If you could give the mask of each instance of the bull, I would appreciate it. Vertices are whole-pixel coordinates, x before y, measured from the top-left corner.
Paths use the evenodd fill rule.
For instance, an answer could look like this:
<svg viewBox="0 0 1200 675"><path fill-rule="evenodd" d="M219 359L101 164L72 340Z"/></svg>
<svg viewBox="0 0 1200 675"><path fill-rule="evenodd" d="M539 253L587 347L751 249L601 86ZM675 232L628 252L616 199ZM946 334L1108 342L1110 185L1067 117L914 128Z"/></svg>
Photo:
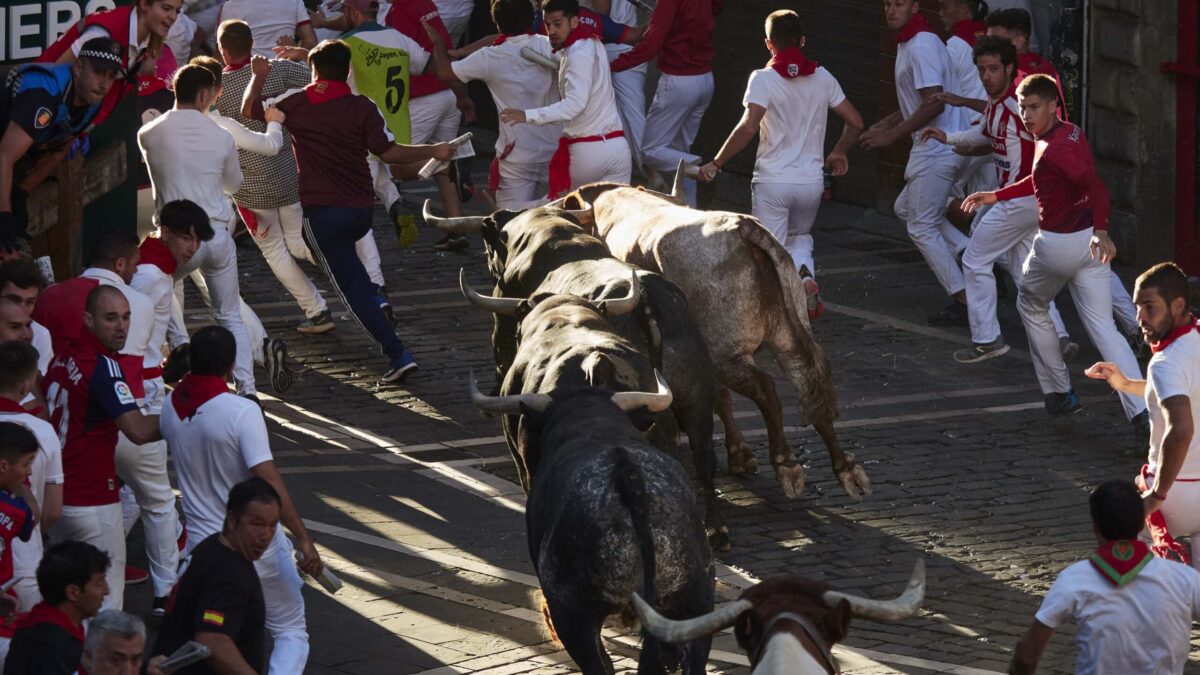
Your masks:
<svg viewBox="0 0 1200 675"><path fill-rule="evenodd" d="M457 232L480 231L487 250L488 267L496 281L495 296L506 300L479 302L463 283L463 292L477 306L513 307L507 300L547 294L570 294L601 303L630 292L630 266L613 257L604 243L583 229L576 220L585 210L566 211L553 208L540 208L518 213L500 211L489 217L447 219L425 216L438 227ZM719 514L714 484L715 460L712 441L713 377L708 351L681 291L660 275L639 271L637 276L643 299L632 313L618 315L610 311L605 315L617 333L649 357L651 364L663 373L676 398L672 408L673 424L662 418L657 434L662 450L675 452L675 428L686 435L714 549L729 550L729 533ZM498 383L505 379L517 351L517 324L510 310L496 312L493 339Z"/></svg>
<svg viewBox="0 0 1200 675"><path fill-rule="evenodd" d="M637 593L651 605L669 614L689 616L711 612L714 602L714 571L711 550L682 464L649 445L639 430L648 421L643 412L664 411L671 403L670 391L659 377L657 394L626 392L613 393L590 387L566 387L547 392L495 397L480 394L471 375L472 400L483 411L527 418L541 449L527 500L526 518L529 553L545 598L545 610L551 629L585 675L613 674L613 665L600 640L604 619L615 614L631 615L629 595ZM708 634L666 645L650 634L645 634L638 673L661 673L682 665L684 674L703 674L712 639Z"/></svg>
<svg viewBox="0 0 1200 675"><path fill-rule="evenodd" d="M605 183L586 186L569 195L567 200L593 205L588 218L614 255L628 263L661 274L681 289L694 313L713 362L719 387L716 394L716 409L724 427L730 473L737 475L755 472L758 463L734 419L729 389L753 400L767 425L769 456L779 483L787 497L795 497L804 489L804 471L785 439L782 407L772 377L755 365L754 354L764 343L799 394L804 418L812 423L824 443L841 486L855 501L870 493L870 479L851 453L842 451L833 425L838 410L827 356L812 336L805 295L792 262L785 249L753 217L729 212L706 212L684 207L660 195L618 184ZM674 195L680 194L679 171Z"/></svg>
<svg viewBox="0 0 1200 675"><path fill-rule="evenodd" d="M668 619L635 593L630 599L645 631L666 643L687 643L733 625L736 639L751 661L753 675L816 675L840 672L831 649L847 635L851 616L884 622L900 621L917 613L924 596L925 584L924 560L918 559L905 591L893 600L879 601L834 591L827 585L795 575L769 578L742 592L738 600L705 615L685 620Z"/></svg>

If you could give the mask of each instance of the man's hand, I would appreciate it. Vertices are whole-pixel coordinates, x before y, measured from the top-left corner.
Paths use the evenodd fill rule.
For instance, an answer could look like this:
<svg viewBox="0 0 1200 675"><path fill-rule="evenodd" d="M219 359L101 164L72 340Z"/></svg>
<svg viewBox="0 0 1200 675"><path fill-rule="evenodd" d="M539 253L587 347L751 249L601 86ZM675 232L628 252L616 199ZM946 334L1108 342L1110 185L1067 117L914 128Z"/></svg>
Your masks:
<svg viewBox="0 0 1200 675"><path fill-rule="evenodd" d="M315 578L320 575L324 568L323 562L318 552L312 539L306 539L302 541L297 541L297 547L303 556L303 560L298 563L298 567L305 573Z"/></svg>
<svg viewBox="0 0 1200 675"><path fill-rule="evenodd" d="M508 108L501 112L500 117L501 122L512 125L526 123L527 119L525 112L526 111Z"/></svg>
<svg viewBox="0 0 1200 675"><path fill-rule="evenodd" d="M1108 264L1115 258L1116 250L1115 245L1109 237L1107 231L1098 230L1093 233L1090 244L1091 257L1103 264Z"/></svg>
<svg viewBox="0 0 1200 675"><path fill-rule="evenodd" d="M6 593L0 594L0 621L7 623L11 622L15 618L19 606L17 598Z"/></svg>
<svg viewBox="0 0 1200 675"><path fill-rule="evenodd" d="M1085 371L1085 375L1090 378L1095 379L1105 380L1114 391L1121 391L1124 386L1128 385L1129 381L1115 364L1108 362L1097 362L1090 367Z"/></svg>
<svg viewBox="0 0 1200 675"><path fill-rule="evenodd" d="M445 45L440 34L429 22L423 20L421 23L428 37L433 43L435 47Z"/></svg>
<svg viewBox="0 0 1200 675"><path fill-rule="evenodd" d="M706 182L713 182L720 171L720 168L713 161L699 167L698 174L698 178Z"/></svg>
<svg viewBox="0 0 1200 675"><path fill-rule="evenodd" d="M922 143L932 138L943 144L947 144L948 142L946 133L938 128L928 127L921 132L920 140Z"/></svg>
<svg viewBox="0 0 1200 675"><path fill-rule="evenodd" d="M277 54L278 58L300 62L306 61L309 53L306 48L299 46L276 46L271 49Z"/></svg>
<svg viewBox="0 0 1200 675"><path fill-rule="evenodd" d="M835 151L829 154L825 160L825 167L830 170L832 176L843 176L848 172L849 164L847 154Z"/></svg>
<svg viewBox="0 0 1200 675"><path fill-rule="evenodd" d="M940 92L931 95L926 103L943 104L958 107L966 105L967 98L948 92Z"/></svg>
<svg viewBox="0 0 1200 675"><path fill-rule="evenodd" d="M328 19L320 8L308 12L313 29L322 29L328 27Z"/></svg>
<svg viewBox="0 0 1200 675"><path fill-rule="evenodd" d="M251 70L253 75L264 78L269 74L271 67L269 59L260 55L254 55L251 59Z"/></svg>
<svg viewBox="0 0 1200 675"><path fill-rule="evenodd" d="M859 142L860 147L867 150L875 150L884 148L893 145L897 139L890 129L881 129L878 124L873 126L860 137Z"/></svg>
<svg viewBox="0 0 1200 675"><path fill-rule="evenodd" d="M970 195L963 200L960 209L966 213L972 213L980 207L995 204L998 200L994 192L978 192Z"/></svg>
<svg viewBox="0 0 1200 675"><path fill-rule="evenodd" d="M1165 500L1155 496L1153 492L1150 492L1142 496L1145 517L1148 517L1161 508Z"/></svg>
<svg viewBox="0 0 1200 675"><path fill-rule="evenodd" d="M265 109L264 113L264 117L267 123L275 122L281 124L286 120L286 114L273 105Z"/></svg>
<svg viewBox="0 0 1200 675"><path fill-rule="evenodd" d="M457 145L450 143L440 143L433 146L433 158L440 161L452 161L457 149Z"/></svg>
<svg viewBox="0 0 1200 675"><path fill-rule="evenodd" d="M293 35L281 35L277 37L275 45L282 47L288 47L295 46L296 42Z"/></svg>
<svg viewBox="0 0 1200 675"><path fill-rule="evenodd" d="M166 675L160 666L167 661L167 655L158 655L151 658L147 664L146 675Z"/></svg>
<svg viewBox="0 0 1200 675"><path fill-rule="evenodd" d="M472 124L476 118L476 111L474 103L469 96L464 96L456 99L456 107L461 111L464 124Z"/></svg>

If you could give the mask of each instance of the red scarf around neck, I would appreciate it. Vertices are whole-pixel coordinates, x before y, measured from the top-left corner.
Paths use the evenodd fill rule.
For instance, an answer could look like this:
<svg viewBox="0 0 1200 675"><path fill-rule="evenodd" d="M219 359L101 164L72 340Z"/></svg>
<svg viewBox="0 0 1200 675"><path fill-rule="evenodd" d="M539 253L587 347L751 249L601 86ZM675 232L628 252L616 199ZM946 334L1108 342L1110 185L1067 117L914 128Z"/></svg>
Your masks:
<svg viewBox="0 0 1200 675"><path fill-rule="evenodd" d="M160 239L155 237L147 237L140 246L140 257L139 264L149 264L157 267L168 276L173 276L177 266L177 262L167 245Z"/></svg>
<svg viewBox="0 0 1200 675"><path fill-rule="evenodd" d="M28 413L29 411L22 406L19 402L5 397L0 396L0 413Z"/></svg>
<svg viewBox="0 0 1200 675"><path fill-rule="evenodd" d="M560 47L552 50L553 54L565 50L577 41L585 39L599 39L591 29L581 23L577 27L571 30L566 39Z"/></svg>
<svg viewBox="0 0 1200 675"><path fill-rule="evenodd" d="M786 79L793 79L798 77L812 75L818 66L817 62L808 60L800 47L792 46L779 51L768 61L767 66L773 69Z"/></svg>
<svg viewBox="0 0 1200 675"><path fill-rule="evenodd" d="M978 38L986 34L987 27L985 22L976 20L967 20L956 23L951 29L951 33L968 43L970 46L974 47Z"/></svg>
<svg viewBox="0 0 1200 675"><path fill-rule="evenodd" d="M57 626L63 629L75 639L82 643L84 639L84 630L82 625L75 624L69 616L56 606L43 602L37 604L27 613L19 615L15 622L15 628L19 630L32 627L43 623Z"/></svg>
<svg viewBox="0 0 1200 675"><path fill-rule="evenodd" d="M175 388L172 394L172 404L180 419L189 419L195 415L199 407L213 398L229 391L225 378L216 376L206 376L187 373Z"/></svg>
<svg viewBox="0 0 1200 675"><path fill-rule="evenodd" d="M1136 540L1119 540L1103 543L1089 556L1089 562L1105 579L1115 586L1120 587L1132 581L1154 556L1147 544Z"/></svg>
<svg viewBox="0 0 1200 675"><path fill-rule="evenodd" d="M318 104L338 99L352 94L351 90L347 82L342 81L318 79L317 81L305 87L304 90L308 99L311 104Z"/></svg>
<svg viewBox="0 0 1200 675"><path fill-rule="evenodd" d="M530 36L534 34L532 31L527 31L523 32L510 34L502 34L493 42L491 46L499 46L509 39L514 37L525 36Z"/></svg>
<svg viewBox="0 0 1200 675"><path fill-rule="evenodd" d="M1151 352L1156 354L1163 351L1169 347L1173 342L1194 330L1200 330L1196 323L1195 317L1189 314L1184 324L1172 328L1162 340L1150 343Z"/></svg>
<svg viewBox="0 0 1200 675"><path fill-rule="evenodd" d="M225 72L231 72L236 71L250 64L251 60L251 55L247 55L244 60L227 63L223 70Z"/></svg>
<svg viewBox="0 0 1200 675"><path fill-rule="evenodd" d="M901 44L910 40L918 34L922 32L933 32L930 28L923 14L917 12L903 28L896 33L896 40L897 44Z"/></svg>

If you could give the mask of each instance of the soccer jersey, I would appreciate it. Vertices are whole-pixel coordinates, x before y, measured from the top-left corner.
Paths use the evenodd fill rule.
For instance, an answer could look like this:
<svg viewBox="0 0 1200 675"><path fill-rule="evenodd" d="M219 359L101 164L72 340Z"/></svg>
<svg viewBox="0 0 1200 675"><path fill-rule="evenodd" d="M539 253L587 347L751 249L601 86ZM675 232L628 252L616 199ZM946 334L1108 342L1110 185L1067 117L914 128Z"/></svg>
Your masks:
<svg viewBox="0 0 1200 675"><path fill-rule="evenodd" d="M63 485L63 474L60 441L52 426L44 420L26 412L19 404L7 399L0 398L0 422L10 422L22 425L33 433L38 442L39 450L32 464L29 480L30 490L38 504L44 508L45 485ZM35 523L33 533L28 541L17 541L13 543L13 567L15 577L33 577L42 557L43 549L39 524Z"/></svg>
<svg viewBox="0 0 1200 675"><path fill-rule="evenodd" d="M57 354L43 382L51 423L56 429L63 447L62 460L65 481L63 503L67 506L97 506L118 503L118 487L115 466L115 449L118 432L114 420L126 413L139 410L136 400L114 356L97 343L93 339L79 346L68 346L62 354Z"/></svg>
<svg viewBox="0 0 1200 675"><path fill-rule="evenodd" d="M997 199L1006 200L1032 195L1037 199L1039 211L1039 227L1044 230L1059 233L1072 233L1091 228L1107 230L1110 207L1108 190L1097 173L1089 144L1081 129L1070 122L1058 122L1046 134L1037 138L1031 173L1028 177L996 192Z"/></svg>
<svg viewBox="0 0 1200 675"><path fill-rule="evenodd" d="M823 179L825 133L829 109L841 104L846 98L838 82L826 69L818 67L811 75L786 79L771 67L755 70L750 76L743 102L745 106L755 104L767 109L759 125L759 142L753 178L753 182L771 182L797 184L821 183Z"/></svg>
<svg viewBox="0 0 1200 675"><path fill-rule="evenodd" d="M14 495L0 488L0 584L6 583L13 578L13 540L28 541L33 533L34 521L32 511L23 498Z"/></svg>
<svg viewBox="0 0 1200 675"><path fill-rule="evenodd" d="M988 100L980 122L966 131L947 134L947 142L952 145L976 146L990 144L992 148L999 186L1007 186L1028 176L1031 171L1036 142L1021 120L1014 87L1010 87L1009 91L998 101Z"/></svg>
<svg viewBox="0 0 1200 675"><path fill-rule="evenodd" d="M376 103L390 132L398 143L411 143L409 108L411 73L423 73L431 55L414 40L394 29L382 26L374 22L367 22L339 38L350 46L352 54L350 72L347 81L353 93L366 96Z"/></svg>

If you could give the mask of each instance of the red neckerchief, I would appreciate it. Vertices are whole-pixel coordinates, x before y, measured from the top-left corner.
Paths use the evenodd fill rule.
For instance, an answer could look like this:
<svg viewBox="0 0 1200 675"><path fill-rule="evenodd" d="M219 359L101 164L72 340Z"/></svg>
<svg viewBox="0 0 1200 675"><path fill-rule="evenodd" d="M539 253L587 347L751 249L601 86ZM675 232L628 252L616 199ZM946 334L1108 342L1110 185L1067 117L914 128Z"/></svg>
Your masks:
<svg viewBox="0 0 1200 675"><path fill-rule="evenodd" d="M1104 543L1089 555L1089 562L1109 582L1118 587L1125 585L1135 578L1154 556L1147 544L1136 540L1120 540Z"/></svg>
<svg viewBox="0 0 1200 675"><path fill-rule="evenodd" d="M552 53L557 53L566 49L579 40L588 39L600 39L587 27L581 23L569 33L566 39L559 48L552 49Z"/></svg>
<svg viewBox="0 0 1200 675"><path fill-rule="evenodd" d="M23 407L20 403L11 399L4 397L0 397L0 413L28 413L29 411Z"/></svg>
<svg viewBox="0 0 1200 675"><path fill-rule="evenodd" d="M223 72L231 72L236 71L250 64L251 59L251 55L249 55L243 60L229 63L224 67Z"/></svg>
<svg viewBox="0 0 1200 675"><path fill-rule="evenodd" d="M26 628L30 628L39 624L51 624L62 628L75 639L82 643L84 639L84 630L81 625L74 623L70 617L56 606L41 601L33 607L29 612L18 616L15 622L15 629L19 631Z"/></svg>
<svg viewBox="0 0 1200 675"><path fill-rule="evenodd" d="M318 79L317 81L305 87L304 90L308 99L311 104L318 104L338 99L352 94L349 84L344 81Z"/></svg>
<svg viewBox="0 0 1200 675"><path fill-rule="evenodd" d="M492 46L498 46L502 44L510 38L529 35L530 36L535 34L531 31L525 31L525 32L510 34L501 34L492 44Z"/></svg>
<svg viewBox="0 0 1200 675"><path fill-rule="evenodd" d="M1028 74L1049 74L1045 67L1049 64L1041 55L1031 52L1026 52L1017 54L1017 68L1022 72Z"/></svg>
<svg viewBox="0 0 1200 675"><path fill-rule="evenodd" d="M986 34L987 27L985 22L976 20L967 20L956 23L951 29L951 33L968 43L970 46L974 47L978 38Z"/></svg>
<svg viewBox="0 0 1200 675"><path fill-rule="evenodd" d="M926 19L921 13L916 13L910 20L901 30L896 33L896 40L897 44L905 43L921 32L933 32L930 28Z"/></svg>
<svg viewBox="0 0 1200 675"><path fill-rule="evenodd" d="M154 237L148 237L141 243L139 264L146 264L153 265L169 276L173 276L177 267L177 262L167 246L161 239Z"/></svg>
<svg viewBox="0 0 1200 675"><path fill-rule="evenodd" d="M1164 336L1162 340L1150 343L1151 352L1156 354L1163 351L1170 346L1173 342L1182 337L1191 331L1200 329L1196 324L1195 317L1189 314L1184 324L1173 328Z"/></svg>
<svg viewBox="0 0 1200 675"><path fill-rule="evenodd" d="M175 388L172 397L172 403L176 412L180 419L189 419L195 415L198 408L211 399L221 394L229 391L225 378L216 376L205 376L188 373Z"/></svg>
<svg viewBox="0 0 1200 675"><path fill-rule="evenodd" d="M768 61L767 66L773 69L786 79L793 79L800 76L808 76L815 72L818 63L807 59L800 47L791 46L779 51Z"/></svg>

